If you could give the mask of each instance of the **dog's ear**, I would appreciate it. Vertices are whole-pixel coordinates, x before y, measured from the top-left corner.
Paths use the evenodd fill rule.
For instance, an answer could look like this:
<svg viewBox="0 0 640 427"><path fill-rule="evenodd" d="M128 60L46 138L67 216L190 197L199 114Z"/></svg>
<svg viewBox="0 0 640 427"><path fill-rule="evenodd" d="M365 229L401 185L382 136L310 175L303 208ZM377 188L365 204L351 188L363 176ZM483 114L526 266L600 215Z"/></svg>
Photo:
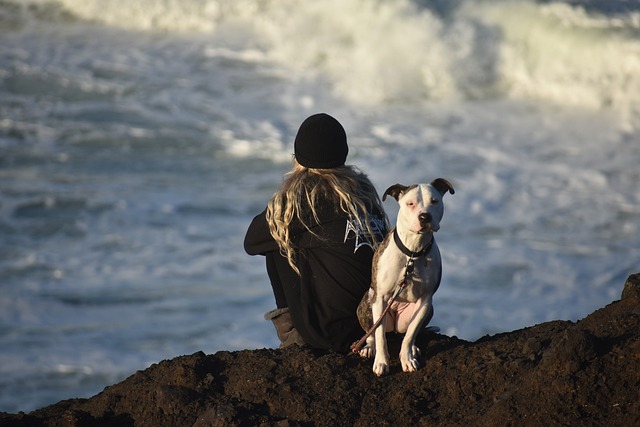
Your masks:
<svg viewBox="0 0 640 427"><path fill-rule="evenodd" d="M452 195L456 193L451 183L447 180L443 178L437 178L430 183L430 184L444 196L445 195L448 190Z"/></svg>
<svg viewBox="0 0 640 427"><path fill-rule="evenodd" d="M382 200L385 201L387 195L391 195L397 202L402 193L404 193L409 187L398 183L391 186L384 192Z"/></svg>

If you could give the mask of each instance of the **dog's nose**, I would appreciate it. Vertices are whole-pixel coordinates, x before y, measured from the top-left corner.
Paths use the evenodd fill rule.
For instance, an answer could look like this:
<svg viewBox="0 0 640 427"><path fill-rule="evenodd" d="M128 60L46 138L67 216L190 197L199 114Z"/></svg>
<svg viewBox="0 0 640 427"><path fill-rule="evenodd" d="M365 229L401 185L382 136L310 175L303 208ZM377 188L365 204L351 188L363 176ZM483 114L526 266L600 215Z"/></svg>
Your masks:
<svg viewBox="0 0 640 427"><path fill-rule="evenodd" d="M421 224L427 224L431 222L432 221L432 217L430 213L426 212L424 213L420 213L418 217L419 220Z"/></svg>

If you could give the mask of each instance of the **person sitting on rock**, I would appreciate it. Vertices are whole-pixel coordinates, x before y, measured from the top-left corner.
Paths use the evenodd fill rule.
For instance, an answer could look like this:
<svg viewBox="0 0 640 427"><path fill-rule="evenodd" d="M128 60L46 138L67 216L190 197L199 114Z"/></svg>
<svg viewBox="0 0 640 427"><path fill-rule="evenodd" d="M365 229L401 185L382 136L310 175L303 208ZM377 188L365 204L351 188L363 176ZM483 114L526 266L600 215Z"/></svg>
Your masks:
<svg viewBox="0 0 640 427"><path fill-rule="evenodd" d="M265 255L267 271L275 297L276 309L265 314L265 318L273 322L282 347L294 344L306 344L316 348L346 351L363 333L356 315L357 306L370 285L372 260L374 249L388 231L388 221L375 188L368 176L354 166L345 164L348 153L347 137L343 126L330 115L320 113L308 117L301 125L295 138L293 168L285 177L281 186L268 203L267 208L251 222L244 241L244 248L249 255Z"/></svg>

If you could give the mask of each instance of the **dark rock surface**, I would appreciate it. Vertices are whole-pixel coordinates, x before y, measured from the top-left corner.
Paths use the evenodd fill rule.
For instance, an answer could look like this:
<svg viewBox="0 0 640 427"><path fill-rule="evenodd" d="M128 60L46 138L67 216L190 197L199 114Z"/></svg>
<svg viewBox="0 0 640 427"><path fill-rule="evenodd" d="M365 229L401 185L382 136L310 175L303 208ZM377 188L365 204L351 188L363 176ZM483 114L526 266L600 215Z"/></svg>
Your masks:
<svg viewBox="0 0 640 427"><path fill-rule="evenodd" d="M390 336L391 374L382 378L375 377L371 370L371 362L358 357L294 346L282 350L270 349L221 352L211 355L200 353L163 361L137 373L91 398L66 400L27 414L0 414L0 426L312 426L425 425L450 426L604 426L640 426L640 274L629 276L620 299L577 322L554 321L507 333L484 337L475 342L425 332L417 341L423 353L423 366L417 373L403 373L397 359L399 336Z"/></svg>

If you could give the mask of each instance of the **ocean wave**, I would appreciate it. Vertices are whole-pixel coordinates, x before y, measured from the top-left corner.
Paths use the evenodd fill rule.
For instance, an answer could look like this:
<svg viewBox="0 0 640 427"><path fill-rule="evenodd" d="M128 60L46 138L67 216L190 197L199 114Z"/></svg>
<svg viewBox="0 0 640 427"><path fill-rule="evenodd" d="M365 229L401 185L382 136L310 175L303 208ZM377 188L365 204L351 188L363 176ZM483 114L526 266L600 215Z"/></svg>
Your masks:
<svg viewBox="0 0 640 427"><path fill-rule="evenodd" d="M309 2L243 0L231 2L216 0L195 1L155 0L132 2L121 0L29 0L23 8L40 11L37 16L69 17L89 23L135 31L154 31L210 37L212 48L257 53L260 61L271 60L288 68L292 78L314 75L327 81L327 90L356 104L365 105L499 98L533 99L563 105L591 108L611 108L621 111L624 120L634 123L640 113L640 10L631 8L613 8L612 3L584 2L579 4L515 0L487 1L470 0L446 3L435 1L408 1L330 0L321 3ZM242 60L253 61L255 56L240 55Z"/></svg>

